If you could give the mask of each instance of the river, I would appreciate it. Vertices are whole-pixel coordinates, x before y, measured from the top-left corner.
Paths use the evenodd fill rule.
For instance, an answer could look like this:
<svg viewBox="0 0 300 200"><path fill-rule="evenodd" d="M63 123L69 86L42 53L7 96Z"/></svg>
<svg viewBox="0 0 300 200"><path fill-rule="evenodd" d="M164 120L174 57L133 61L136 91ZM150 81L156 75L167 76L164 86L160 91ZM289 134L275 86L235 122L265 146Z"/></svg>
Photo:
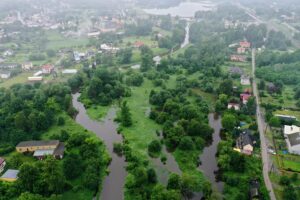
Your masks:
<svg viewBox="0 0 300 200"><path fill-rule="evenodd" d="M112 160L109 166L109 175L105 179L103 183L103 187L101 193L101 199L106 200L119 200L124 199L124 192L123 190L124 186L125 178L127 174L125 169L126 165L125 158L119 156L113 152L113 143L122 142L122 136L119 134L117 134L117 124L113 120L116 115L116 110L113 108L110 109L107 115L102 122L97 121L90 119L86 112L84 105L77 100L81 94L77 93L72 96L72 102L75 109L77 109L78 113L76 117L76 122L81 125L86 129L93 132L102 140L103 140L112 158Z"/></svg>
<svg viewBox="0 0 300 200"><path fill-rule="evenodd" d="M221 141L220 132L222 128L221 121L221 117L215 118L214 114L210 113L212 114L209 114L209 124L214 130L212 143L208 146L204 148L203 152L200 157L201 163L202 164L198 167L210 181L214 187L218 190L218 192L222 193L223 189L223 183L216 180L216 173L218 170L217 160L216 156L218 143Z"/></svg>

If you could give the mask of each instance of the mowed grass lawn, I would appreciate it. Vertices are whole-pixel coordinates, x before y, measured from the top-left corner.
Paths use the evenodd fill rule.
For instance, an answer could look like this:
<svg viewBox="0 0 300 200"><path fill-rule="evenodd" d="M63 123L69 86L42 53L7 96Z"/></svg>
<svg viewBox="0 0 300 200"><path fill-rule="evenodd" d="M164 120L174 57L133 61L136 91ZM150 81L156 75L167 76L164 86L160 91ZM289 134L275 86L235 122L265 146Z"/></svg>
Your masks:
<svg viewBox="0 0 300 200"><path fill-rule="evenodd" d="M58 49L65 48L69 48L73 47L84 46L88 44L89 43L89 39L86 37L79 38L65 37L59 33L55 31L50 31L46 33L48 41L46 45L47 49L60 50Z"/></svg>
<svg viewBox="0 0 300 200"><path fill-rule="evenodd" d="M31 77L33 73L31 72L26 73L28 72L24 73L22 73L18 75L7 80L2 80L4 81L0 83L0 87L8 88L15 84L24 83L28 82L28 78L30 75Z"/></svg>

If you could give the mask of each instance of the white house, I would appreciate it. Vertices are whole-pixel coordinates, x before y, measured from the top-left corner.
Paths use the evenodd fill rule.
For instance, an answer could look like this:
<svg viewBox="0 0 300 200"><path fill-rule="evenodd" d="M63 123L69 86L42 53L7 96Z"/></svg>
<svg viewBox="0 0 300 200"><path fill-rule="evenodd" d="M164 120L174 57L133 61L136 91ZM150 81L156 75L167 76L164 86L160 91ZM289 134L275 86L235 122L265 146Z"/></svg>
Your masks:
<svg viewBox="0 0 300 200"><path fill-rule="evenodd" d="M26 62L28 63L23 63L22 66L22 70L31 70L33 68L33 64L30 62Z"/></svg>
<svg viewBox="0 0 300 200"><path fill-rule="evenodd" d="M11 74L11 72L0 72L0 78L2 79L6 79L10 78Z"/></svg>
<svg viewBox="0 0 300 200"><path fill-rule="evenodd" d="M241 76L241 85L251 85L250 78L249 76Z"/></svg>
<svg viewBox="0 0 300 200"><path fill-rule="evenodd" d="M77 69L66 69L62 71L62 74L76 74L77 73Z"/></svg>
<svg viewBox="0 0 300 200"><path fill-rule="evenodd" d="M290 126L289 125L285 125L284 128L284 134L287 145L287 146L289 153L296 154L300 155L300 127L294 125Z"/></svg>

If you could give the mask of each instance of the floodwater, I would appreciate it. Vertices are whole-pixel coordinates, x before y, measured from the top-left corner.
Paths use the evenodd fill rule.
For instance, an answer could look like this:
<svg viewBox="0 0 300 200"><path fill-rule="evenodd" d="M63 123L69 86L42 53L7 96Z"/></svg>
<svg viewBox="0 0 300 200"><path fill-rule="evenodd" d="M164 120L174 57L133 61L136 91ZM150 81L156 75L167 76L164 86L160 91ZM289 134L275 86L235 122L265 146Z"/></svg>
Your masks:
<svg viewBox="0 0 300 200"><path fill-rule="evenodd" d="M221 121L221 117L215 118L214 114L210 113L212 114L209 114L209 122L210 126L214 129L213 137L213 141L212 142L208 147L204 148L203 152L200 157L201 163L200 167L199 165L200 170L202 170L205 176L209 179L212 184L212 186L216 188L218 192L222 193L223 189L224 186L222 182L218 182L216 179L216 173L218 170L217 160L216 156L218 143L221 141L220 132L222 128Z"/></svg>
<svg viewBox="0 0 300 200"><path fill-rule="evenodd" d="M125 158L119 156L113 152L113 143L122 142L122 136L119 134L117 134L117 124L112 120L115 118L116 112L115 108L110 109L107 115L102 122L97 121L90 119L86 112L84 105L77 100L81 94L77 93L72 96L73 107L77 109L78 113L76 117L76 122L81 125L86 129L95 133L100 139L104 141L105 144L109 151L112 160L109 166L109 175L104 179L101 195L101 200L119 200L124 199L124 192L123 190L124 186L125 178L127 174L125 169L126 165Z"/></svg>
<svg viewBox="0 0 300 200"><path fill-rule="evenodd" d="M178 5L178 6L160 9L161 8L148 9L144 9L145 12L149 14L158 15L170 15L173 17L180 16L178 17L187 18L192 18L194 17L196 12L199 11L209 11L213 9L214 9L215 6L216 5L209 1L203 1L199 2L183 2Z"/></svg>

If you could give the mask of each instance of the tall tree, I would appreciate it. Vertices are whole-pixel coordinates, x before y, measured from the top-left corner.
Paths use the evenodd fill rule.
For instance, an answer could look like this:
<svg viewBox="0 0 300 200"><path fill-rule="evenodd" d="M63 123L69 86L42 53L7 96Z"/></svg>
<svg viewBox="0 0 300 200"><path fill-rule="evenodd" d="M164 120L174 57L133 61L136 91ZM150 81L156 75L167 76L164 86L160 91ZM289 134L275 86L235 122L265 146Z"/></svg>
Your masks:
<svg viewBox="0 0 300 200"><path fill-rule="evenodd" d="M127 101L124 101L121 106L121 122L123 126L128 127L132 125L132 119L131 115L130 110L127 104Z"/></svg>

